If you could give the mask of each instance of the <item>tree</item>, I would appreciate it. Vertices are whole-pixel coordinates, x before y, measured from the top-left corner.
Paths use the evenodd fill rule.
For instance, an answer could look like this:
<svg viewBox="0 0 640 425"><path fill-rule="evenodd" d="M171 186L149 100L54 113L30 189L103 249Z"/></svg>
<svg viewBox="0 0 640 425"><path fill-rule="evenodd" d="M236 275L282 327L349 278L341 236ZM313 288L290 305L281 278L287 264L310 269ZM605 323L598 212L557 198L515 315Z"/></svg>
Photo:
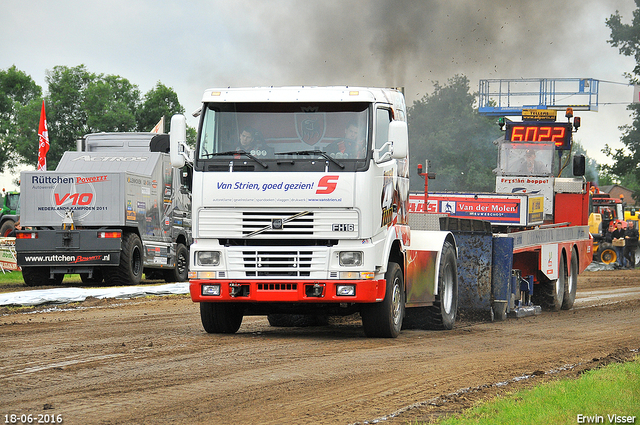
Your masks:
<svg viewBox="0 0 640 425"><path fill-rule="evenodd" d="M136 131L138 127L135 115L139 105L140 93L136 85L131 84L128 80L118 76L109 75L105 76L100 75L88 84L84 93L84 109L87 114L87 122L88 132L123 132Z"/></svg>
<svg viewBox="0 0 640 425"><path fill-rule="evenodd" d="M37 151L37 134L40 109L42 98L42 89L27 75L22 71L18 70L15 65L6 70L0 70L0 172L13 168L23 160L16 147L25 144L30 143L33 150Z"/></svg>
<svg viewBox="0 0 640 425"><path fill-rule="evenodd" d="M626 179L630 185L637 187L640 180L640 104L632 104L626 108L631 111L634 123L620 127L623 133L621 140L625 147L613 150L607 145L602 151L612 158L614 162L611 166L603 166L603 172L619 179ZM633 13L632 25L624 24L618 11L605 21L611 32L611 39L607 41L613 46L618 48L622 55L635 57L636 65L631 73L625 73L631 84L638 84L640 80L640 9L636 9ZM640 0L635 0L637 6L640 7Z"/></svg>
<svg viewBox="0 0 640 425"><path fill-rule="evenodd" d="M184 108L179 104L177 94L171 89L158 82L154 88L145 94L143 101L137 86L121 76L90 73L83 64L75 67L57 66L45 73L49 95L45 98L50 144L47 160L48 170L55 169L64 152L76 149L76 140L91 132L109 132L150 131L162 116L169 118L176 113L184 113ZM12 168L20 163L35 165L37 161L37 135L42 97L42 89L34 83L32 79L14 66L5 71L0 70L0 171L7 167ZM192 144L195 140L195 130L188 127L188 139Z"/></svg>
<svg viewBox="0 0 640 425"><path fill-rule="evenodd" d="M565 177L569 178L574 177L572 164L573 158L579 155L585 155L585 179L590 182L598 183L600 166L598 165L596 160L588 156L585 149L578 141L574 139L571 151L563 151L561 162L565 167L562 171L561 177Z"/></svg>
<svg viewBox="0 0 640 425"><path fill-rule="evenodd" d="M168 88L160 82L157 82L155 87L145 94L143 102L137 112L137 120L139 131L150 131L161 118L165 116L165 128L161 130L164 132L168 127L168 123L174 114L184 114L184 109L179 103L177 95L172 88Z"/></svg>
<svg viewBox="0 0 640 425"><path fill-rule="evenodd" d="M437 178L429 182L429 188L435 190L468 191L493 191L495 187L495 176L492 171L497 166L497 148L492 142L502 135L494 119L481 116L474 107L476 96L469 92L469 80L464 76L455 75L444 86L434 82L434 93L414 102L408 111L410 136L409 134L411 157L410 169L415 170L418 164L426 159L430 161L431 171L435 171ZM412 174L411 183L411 190L423 190L424 182Z"/></svg>

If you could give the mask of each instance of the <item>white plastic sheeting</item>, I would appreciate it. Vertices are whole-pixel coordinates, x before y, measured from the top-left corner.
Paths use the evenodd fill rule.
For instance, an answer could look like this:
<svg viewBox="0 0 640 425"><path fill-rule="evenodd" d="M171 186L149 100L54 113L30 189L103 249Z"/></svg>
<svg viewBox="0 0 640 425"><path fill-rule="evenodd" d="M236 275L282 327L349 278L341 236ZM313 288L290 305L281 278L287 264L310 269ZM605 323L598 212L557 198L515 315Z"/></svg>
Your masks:
<svg viewBox="0 0 640 425"><path fill-rule="evenodd" d="M73 302L80 302L90 297L101 299L106 298L124 299L153 295L189 294L189 282L170 283L169 284L144 286L91 288L86 289L73 287L67 288L60 288L40 290L32 290L0 294L0 306L35 306L45 304L63 304Z"/></svg>

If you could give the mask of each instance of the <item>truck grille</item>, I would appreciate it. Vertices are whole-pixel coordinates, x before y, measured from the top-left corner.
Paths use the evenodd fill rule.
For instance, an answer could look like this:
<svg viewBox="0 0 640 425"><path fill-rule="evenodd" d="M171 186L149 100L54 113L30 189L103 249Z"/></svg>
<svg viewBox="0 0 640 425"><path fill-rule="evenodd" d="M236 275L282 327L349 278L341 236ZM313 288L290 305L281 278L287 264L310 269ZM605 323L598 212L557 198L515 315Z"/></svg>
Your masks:
<svg viewBox="0 0 640 425"><path fill-rule="evenodd" d="M279 278L310 277L315 273L322 273L327 267L327 255L328 249L324 247L300 247L300 249L293 249L289 247L274 247L255 249L247 249L247 247L230 247L228 251L229 267L230 272L243 271L245 277L262 277Z"/></svg>
<svg viewBox="0 0 640 425"><path fill-rule="evenodd" d="M268 210L250 209L241 210L237 209L208 208L198 211L198 238L235 239L298 239L321 238L327 239L358 238L358 211L351 209L327 209L310 211L286 209L272 209ZM282 224L281 228L277 227Z"/></svg>

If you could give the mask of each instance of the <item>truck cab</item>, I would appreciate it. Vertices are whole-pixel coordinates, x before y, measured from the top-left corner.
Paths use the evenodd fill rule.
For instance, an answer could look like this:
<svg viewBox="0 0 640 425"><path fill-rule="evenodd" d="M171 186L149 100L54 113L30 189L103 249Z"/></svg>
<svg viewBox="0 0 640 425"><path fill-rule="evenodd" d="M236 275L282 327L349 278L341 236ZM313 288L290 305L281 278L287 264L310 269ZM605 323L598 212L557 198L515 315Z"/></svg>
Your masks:
<svg viewBox="0 0 640 425"><path fill-rule="evenodd" d="M404 97L399 91L391 89L337 87L213 88L204 92L195 152L184 145L184 117L174 115L171 128L172 162L175 168L193 161L193 227L194 243L191 248L190 287L192 300L200 303L203 325L208 332L236 332L244 315L267 314L271 320L281 314L322 315L342 315L361 312L366 333L373 336L396 336L400 330L408 288L401 284L405 270L405 251L410 242L410 231L407 221L409 186L408 138ZM423 296L415 286L416 297Z"/></svg>

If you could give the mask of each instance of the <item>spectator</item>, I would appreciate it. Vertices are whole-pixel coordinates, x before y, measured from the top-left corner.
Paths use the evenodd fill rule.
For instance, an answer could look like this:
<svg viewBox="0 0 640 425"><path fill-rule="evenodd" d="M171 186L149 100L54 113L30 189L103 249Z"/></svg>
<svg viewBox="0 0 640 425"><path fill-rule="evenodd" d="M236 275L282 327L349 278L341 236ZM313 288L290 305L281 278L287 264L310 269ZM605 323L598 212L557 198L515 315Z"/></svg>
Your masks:
<svg viewBox="0 0 640 425"><path fill-rule="evenodd" d="M622 222L618 220L615 224L615 230L611 234L612 240L612 244L616 252L617 258L617 262L620 267L624 267L624 259L623 252L624 254L625 236L625 232L622 226Z"/></svg>
<svg viewBox="0 0 640 425"><path fill-rule="evenodd" d="M20 220L19 219L16 223L15 221L14 227L9 233L7 236L10 237L16 237L16 231L22 229L20 224Z"/></svg>
<svg viewBox="0 0 640 425"><path fill-rule="evenodd" d="M635 269L636 261L635 254L638 244L639 233L634 221L631 220L627 222L627 228L625 232L625 244L623 252L623 256L627 264L627 268Z"/></svg>

